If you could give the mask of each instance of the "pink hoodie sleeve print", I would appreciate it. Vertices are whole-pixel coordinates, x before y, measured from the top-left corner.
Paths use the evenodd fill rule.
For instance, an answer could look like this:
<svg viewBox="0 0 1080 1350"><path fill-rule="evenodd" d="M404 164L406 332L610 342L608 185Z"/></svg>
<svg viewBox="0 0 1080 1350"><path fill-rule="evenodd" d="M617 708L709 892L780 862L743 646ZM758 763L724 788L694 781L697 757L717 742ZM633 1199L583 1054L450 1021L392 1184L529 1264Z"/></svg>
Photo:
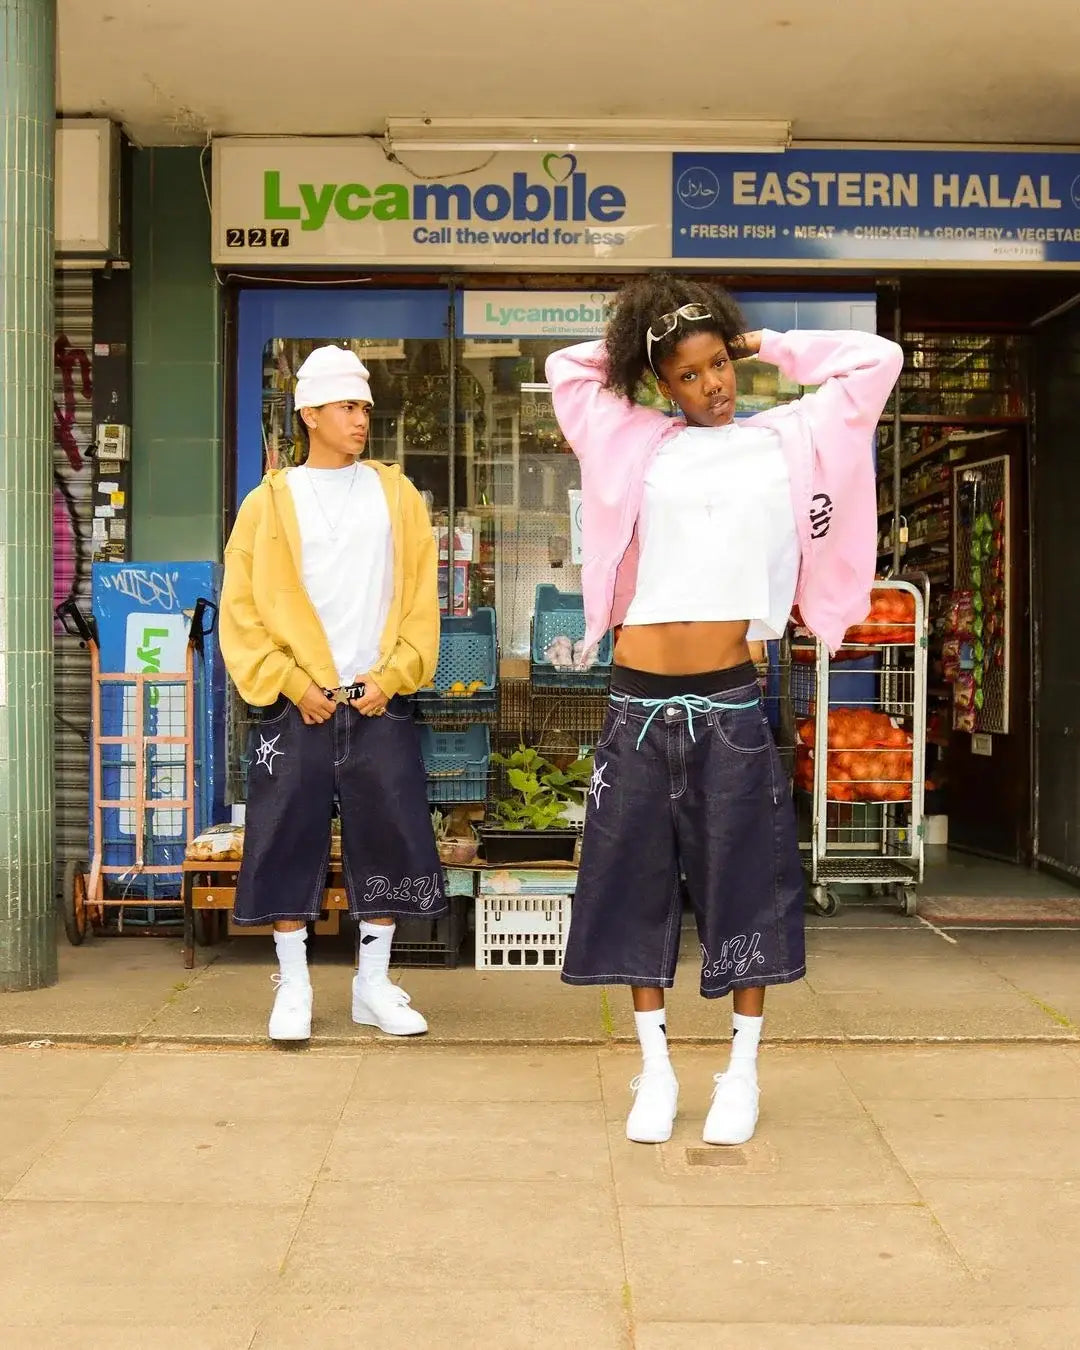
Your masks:
<svg viewBox="0 0 1080 1350"><path fill-rule="evenodd" d="M810 440L809 524L803 539L804 559L797 600L805 623L834 650L841 645L846 629L866 616L877 560L877 489L872 445L874 433L903 365L903 350L885 337L854 331L830 332L803 330L781 334L767 330L762 335L760 357L796 383L820 387L778 414L797 415Z"/></svg>

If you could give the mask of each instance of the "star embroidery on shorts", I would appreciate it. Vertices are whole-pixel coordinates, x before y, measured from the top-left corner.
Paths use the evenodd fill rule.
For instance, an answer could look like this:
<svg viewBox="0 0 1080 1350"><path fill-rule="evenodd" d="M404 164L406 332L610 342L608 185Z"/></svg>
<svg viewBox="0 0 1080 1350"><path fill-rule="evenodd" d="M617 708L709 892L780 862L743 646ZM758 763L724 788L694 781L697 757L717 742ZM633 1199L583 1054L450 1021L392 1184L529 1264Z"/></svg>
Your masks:
<svg viewBox="0 0 1080 1350"><path fill-rule="evenodd" d="M264 736L260 736L260 744L256 751L257 763L267 769L269 774L273 776L273 763L275 758L285 754L276 748L277 743L280 739L280 734L269 740Z"/></svg>
<svg viewBox="0 0 1080 1350"><path fill-rule="evenodd" d="M591 779L588 793L593 799L595 806L599 808L602 791L612 786L604 780L607 764L595 766Z"/></svg>

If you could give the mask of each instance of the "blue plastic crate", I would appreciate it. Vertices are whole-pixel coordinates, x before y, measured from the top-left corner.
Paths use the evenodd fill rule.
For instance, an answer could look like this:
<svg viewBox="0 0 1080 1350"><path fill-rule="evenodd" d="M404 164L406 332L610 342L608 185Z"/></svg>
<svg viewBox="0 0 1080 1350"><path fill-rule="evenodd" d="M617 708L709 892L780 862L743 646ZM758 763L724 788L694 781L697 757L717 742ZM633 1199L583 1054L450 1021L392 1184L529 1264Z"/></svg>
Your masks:
<svg viewBox="0 0 1080 1350"><path fill-rule="evenodd" d="M564 635L575 642L584 637L586 629L583 596L579 593L562 592L551 584L540 584L536 588L532 636L532 681L535 685L558 688L583 689L605 687L609 681L613 646L611 633L606 634L600 642L597 663L587 671L559 670L545 659L545 653L554 639Z"/></svg>
<svg viewBox="0 0 1080 1350"><path fill-rule="evenodd" d="M854 661L834 661L830 663L829 680L829 705L834 708L876 709L880 707L880 682L881 658L879 653L871 653ZM791 667L791 686L793 710L797 717L809 716L816 703L817 669L815 661L793 661Z"/></svg>
<svg viewBox="0 0 1080 1350"><path fill-rule="evenodd" d="M433 688L419 691L417 698L427 709L438 704L438 711L468 718L471 711L485 713L494 709L497 674L497 647L495 610L489 607L481 607L470 616L444 616L441 621L440 652ZM456 682L467 688L478 682L480 686L471 695L455 696L448 693Z"/></svg>
<svg viewBox="0 0 1080 1350"><path fill-rule="evenodd" d="M420 729L421 748L428 780L428 798L431 803L482 802L486 799L490 758L490 734L486 725L473 726L464 732L440 732L422 724Z"/></svg>

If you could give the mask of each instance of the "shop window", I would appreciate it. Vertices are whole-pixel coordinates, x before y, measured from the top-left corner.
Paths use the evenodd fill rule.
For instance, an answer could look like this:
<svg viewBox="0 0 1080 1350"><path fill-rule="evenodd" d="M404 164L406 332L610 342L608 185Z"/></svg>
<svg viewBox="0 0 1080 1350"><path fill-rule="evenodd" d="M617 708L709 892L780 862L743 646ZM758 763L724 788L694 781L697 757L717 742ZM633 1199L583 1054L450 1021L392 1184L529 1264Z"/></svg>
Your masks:
<svg viewBox="0 0 1080 1350"><path fill-rule="evenodd" d="M344 338L332 335L321 339L274 337L265 346L263 360L263 429L265 466L272 468L293 466L303 461L304 448L295 424L293 397L297 369L315 348L331 342L354 351L369 368L374 405L368 451L373 459L400 464L413 483L426 495L431 510L446 523L449 506L448 456L449 452L448 410L450 393L447 344L444 340L415 338L400 339Z"/></svg>
<svg viewBox="0 0 1080 1350"><path fill-rule="evenodd" d="M566 345L566 340L517 338L501 343L490 340L462 342L458 379L458 419L456 488L458 540L469 555L466 591L470 608L486 605L496 608L502 656L523 659L529 654L531 622L537 584L553 584L563 591L581 591L580 566L575 560L576 535L571 527L572 493L580 489L580 468L558 426L544 372L547 355Z"/></svg>

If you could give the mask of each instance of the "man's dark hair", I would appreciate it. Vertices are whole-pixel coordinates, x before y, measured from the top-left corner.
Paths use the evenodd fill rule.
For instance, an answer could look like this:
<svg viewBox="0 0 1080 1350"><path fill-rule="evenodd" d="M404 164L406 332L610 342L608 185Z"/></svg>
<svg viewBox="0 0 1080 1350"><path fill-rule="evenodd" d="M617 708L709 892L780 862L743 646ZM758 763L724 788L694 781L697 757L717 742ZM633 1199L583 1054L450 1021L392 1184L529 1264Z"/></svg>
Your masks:
<svg viewBox="0 0 1080 1350"><path fill-rule="evenodd" d="M744 317L734 298L723 287L667 273L658 273L633 278L619 291L614 312L607 326L606 345L608 366L606 387L631 399L649 368L646 349L646 336L650 327L663 316L689 304L700 305L709 311L712 319L697 321L681 320L671 334L652 346L652 355L654 366L670 356L683 338L694 333L709 332L721 337L734 360L742 355L738 340L746 330Z"/></svg>
<svg viewBox="0 0 1080 1350"><path fill-rule="evenodd" d="M294 422L295 432L293 441L296 452L296 461L299 465L306 460L310 452L310 443L309 430L302 416L301 410L297 409L294 413Z"/></svg>

